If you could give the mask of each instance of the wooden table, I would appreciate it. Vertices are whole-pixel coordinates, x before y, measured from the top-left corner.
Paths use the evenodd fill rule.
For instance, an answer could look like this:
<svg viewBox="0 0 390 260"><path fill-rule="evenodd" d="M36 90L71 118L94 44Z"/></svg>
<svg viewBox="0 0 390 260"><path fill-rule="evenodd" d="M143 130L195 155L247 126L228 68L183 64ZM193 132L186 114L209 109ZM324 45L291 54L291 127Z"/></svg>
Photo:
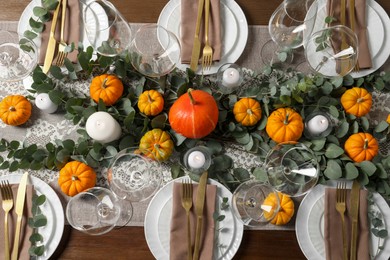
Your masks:
<svg viewBox="0 0 390 260"><path fill-rule="evenodd" d="M66 226L63 238L60 245L51 259L81 259L85 260L92 259L141 259L145 260L154 258L149 250L144 235L144 231L142 227L127 227L116 229L105 235L99 236L89 236ZM305 259L299 247L294 231L250 231L246 230L240 247L234 259ZM111 0L130 22L156 22L161 10L167 2L167 0L148 0L144 1L132 0ZM237 0L247 17L249 25L266 25L271 15L281 0ZM2 0L0 3L0 21L17 21L29 0L16 0L10 1ZM390 1L386 0L377 0L378 3L382 5L387 12L390 13Z"/></svg>

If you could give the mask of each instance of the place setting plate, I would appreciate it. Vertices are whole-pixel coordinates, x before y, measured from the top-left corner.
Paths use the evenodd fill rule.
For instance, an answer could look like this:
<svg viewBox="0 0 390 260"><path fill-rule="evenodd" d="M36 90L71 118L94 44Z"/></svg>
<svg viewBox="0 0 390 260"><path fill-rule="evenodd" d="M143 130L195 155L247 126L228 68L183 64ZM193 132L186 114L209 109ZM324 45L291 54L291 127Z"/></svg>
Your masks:
<svg viewBox="0 0 390 260"><path fill-rule="evenodd" d="M220 0L221 33L222 49L220 62L214 62L209 70L201 71L201 69L197 70L197 74L201 74L208 75L217 73L220 66L226 63L232 63L236 62L244 50L247 42L248 34L248 26L246 18L240 6L233 0ZM175 34L180 39L181 4L181 0L170 0L165 6L160 14L157 24L167 29ZM177 68L184 71L191 66L188 64L184 64L178 63Z"/></svg>
<svg viewBox="0 0 390 260"><path fill-rule="evenodd" d="M47 224L43 227L37 229L38 233L43 236L43 243L45 247L45 251L43 255L33 259L40 260L45 260L50 258L55 251L59 244L61 240L63 234L65 221L64 212L61 201L55 191L46 183L39 178L35 177L30 174L28 177L28 184L34 185L34 189L37 195L42 195L42 194L46 196L46 202L40 207L42 214L46 216L47 220ZM13 173L8 175L0 176L0 181L8 180L10 184L19 184L22 174L17 173Z"/></svg>
<svg viewBox="0 0 390 260"><path fill-rule="evenodd" d="M181 182L190 177L186 176L172 180L158 191L149 203L146 213L144 225L145 238L150 249L155 258L161 260L169 260L170 244L170 225L172 206L172 191L174 182ZM225 215L225 219L217 224L219 229L222 229L216 235L219 239L215 239L214 254L214 259L223 260L232 259L239 247L242 239L244 228L243 224L236 218L230 208L220 213ZM228 198L229 204L232 198L232 193L224 186L215 180L209 179L207 183L216 185L217 187L216 209L220 209L220 204L223 198Z"/></svg>

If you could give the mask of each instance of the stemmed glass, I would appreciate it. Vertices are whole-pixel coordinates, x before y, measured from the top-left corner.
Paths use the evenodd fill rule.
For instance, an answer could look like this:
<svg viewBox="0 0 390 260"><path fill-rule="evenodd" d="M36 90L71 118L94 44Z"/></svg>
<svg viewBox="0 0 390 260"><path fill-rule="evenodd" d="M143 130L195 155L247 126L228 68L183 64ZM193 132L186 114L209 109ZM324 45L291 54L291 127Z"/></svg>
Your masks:
<svg viewBox="0 0 390 260"><path fill-rule="evenodd" d="M269 33L272 39L263 45L261 52L263 63L268 64L279 62L279 61L292 62L293 58L293 54L292 49L296 49L304 44L305 40L310 36L314 27L318 6L317 0L284 0L274 12L271 17L268 25ZM286 55L285 58L281 56Z"/></svg>
<svg viewBox="0 0 390 260"><path fill-rule="evenodd" d="M158 25L144 25L137 31L131 44L129 50L131 57L131 62L135 69L144 75L151 77L160 77L165 75L172 71L180 60L181 50L180 43L175 34Z"/></svg>
<svg viewBox="0 0 390 260"><path fill-rule="evenodd" d="M101 55L111 57L117 56L125 51L129 47L132 37L131 29L127 21L115 7L112 3L106 0L91 0L93 1L88 1L82 6L83 10L83 24L88 40L95 51Z"/></svg>

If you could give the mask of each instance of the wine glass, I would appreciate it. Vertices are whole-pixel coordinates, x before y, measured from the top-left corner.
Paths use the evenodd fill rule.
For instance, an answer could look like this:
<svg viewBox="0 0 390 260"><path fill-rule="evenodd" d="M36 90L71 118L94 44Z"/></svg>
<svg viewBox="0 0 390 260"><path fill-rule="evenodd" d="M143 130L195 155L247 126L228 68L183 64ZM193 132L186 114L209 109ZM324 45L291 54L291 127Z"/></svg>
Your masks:
<svg viewBox="0 0 390 260"><path fill-rule="evenodd" d="M132 36L131 29L127 21L115 7L112 3L106 0L91 0L93 1L88 1L82 6L83 12L83 21L84 29L87 35L88 40L96 52L103 56L114 57L124 52L129 47Z"/></svg>
<svg viewBox="0 0 390 260"><path fill-rule="evenodd" d="M280 61L284 61L290 63L293 61L293 54L292 49L296 49L304 44L305 40L310 36L314 27L318 6L317 0L284 0L272 14L268 25L269 33L272 39L264 44L261 51L262 60L264 64L272 64Z"/></svg>
<svg viewBox="0 0 390 260"><path fill-rule="evenodd" d="M233 212L238 219L243 222L244 225L251 226L262 226L267 224L275 217L278 212L280 208L280 204L279 197L276 191L267 183L262 182L257 180L249 180L239 185L233 194L232 199Z"/></svg>
<svg viewBox="0 0 390 260"><path fill-rule="evenodd" d="M265 159L264 166L268 176L268 180L271 186L275 188L278 191L293 197L297 197L306 194L311 188L315 186L318 180L320 170L317 158L312 150L302 143L291 141L277 144L268 153Z"/></svg>
<svg viewBox="0 0 390 260"><path fill-rule="evenodd" d="M13 81L20 81L24 79L30 75L37 65L38 61L38 49L34 42L19 34L17 32L1 30L0 33L0 81L8 82Z"/></svg>
<svg viewBox="0 0 390 260"><path fill-rule="evenodd" d="M305 51L306 61L311 70L324 76L325 77L344 76L350 73L354 68L357 62L358 54L358 40L356 34L348 27L342 25L338 25L323 29L314 33L305 45Z"/></svg>
<svg viewBox="0 0 390 260"><path fill-rule="evenodd" d="M120 219L122 211L118 198L108 189L100 187L94 187L80 193L71 198L68 203L66 209L66 216L69 223L72 227L78 230L91 235L99 235L104 234L112 230Z"/></svg>
<svg viewBox="0 0 390 260"><path fill-rule="evenodd" d="M172 71L180 61L181 50L180 43L176 35L161 26L152 24L154 25L144 25L137 31L131 44L129 50L131 57L131 62L135 69L144 75L151 77L160 77L165 75Z"/></svg>

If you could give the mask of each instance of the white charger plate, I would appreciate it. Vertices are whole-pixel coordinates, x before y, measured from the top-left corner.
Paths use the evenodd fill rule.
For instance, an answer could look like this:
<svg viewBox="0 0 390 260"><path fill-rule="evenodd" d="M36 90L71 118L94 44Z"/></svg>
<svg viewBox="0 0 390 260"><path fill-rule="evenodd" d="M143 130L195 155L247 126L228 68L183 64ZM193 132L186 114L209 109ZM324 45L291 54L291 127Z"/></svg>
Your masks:
<svg viewBox="0 0 390 260"><path fill-rule="evenodd" d="M336 182L329 181L328 186L320 185L316 185L305 197L302 201L298 209L296 221L296 234L298 242L303 253L308 259L325 260L326 258L325 253L324 230L324 207L325 191L326 187L336 187ZM388 259L390 256L390 239L388 238L382 242L376 237L371 235L370 240L370 251L372 255L376 255L376 259ZM387 228L389 225L390 209L383 197L379 193L374 193L374 202L381 212L386 223L385 224ZM378 248L378 243L381 244L383 243L384 249L380 251L379 256L375 253ZM351 182L347 183L347 188L351 188L352 184Z"/></svg>
<svg viewBox="0 0 390 260"><path fill-rule="evenodd" d="M47 219L47 223L44 227L38 228L38 232L43 236L43 243L45 246L45 251L43 255L34 259L41 260L45 260L50 258L58 246L61 240L63 233L65 221L63 208L61 202L59 198L53 189L46 183L40 179L29 174L28 183L33 185L37 196L42 194L46 196L46 201L40 208ZM15 173L3 176L0 176L0 180L8 180L10 184L18 184L23 174Z"/></svg>
<svg viewBox="0 0 390 260"><path fill-rule="evenodd" d="M245 15L239 5L233 0L221 0L220 3L221 29L221 35L222 47L221 58L219 62L213 62L213 63L210 69L202 72L201 66L198 66L197 74L202 74L207 75L217 73L220 66L226 63L234 63L240 57L246 46L248 35L248 24ZM160 14L157 24L167 29L175 34L180 39L181 4L181 0L170 0ZM188 64L179 64L176 67L184 71L191 66Z"/></svg>
<svg viewBox="0 0 390 260"><path fill-rule="evenodd" d="M174 182L180 182L185 179L190 179L186 176L174 180L168 183L158 191L149 204L146 213L144 225L145 238L152 253L156 259L163 260L169 260L170 244L170 225L172 206L172 191ZM216 243L225 247L214 246L214 259L228 260L233 258L239 247L242 239L244 228L243 224L236 218L234 216L230 209L223 211L220 213L225 215L225 219L219 223L219 228L224 229L219 234ZM217 196L216 209L220 209L220 204L223 198L226 197L231 201L232 197L232 193L225 187L216 181L209 179L207 183L217 185Z"/></svg>

